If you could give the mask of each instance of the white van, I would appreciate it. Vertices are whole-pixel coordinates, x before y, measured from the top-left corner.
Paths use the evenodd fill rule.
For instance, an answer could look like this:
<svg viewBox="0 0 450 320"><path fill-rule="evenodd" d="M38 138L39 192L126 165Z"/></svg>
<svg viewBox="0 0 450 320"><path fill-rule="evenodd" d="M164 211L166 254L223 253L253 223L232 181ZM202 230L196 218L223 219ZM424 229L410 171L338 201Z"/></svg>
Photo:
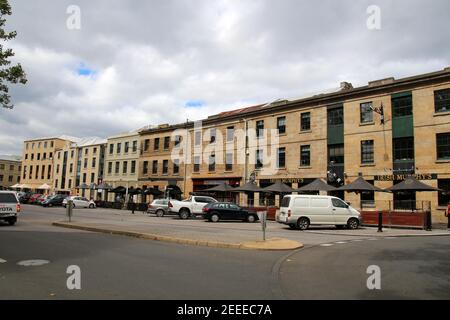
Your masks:
<svg viewBox="0 0 450 320"><path fill-rule="evenodd" d="M348 204L337 197L312 195L287 195L282 200L280 210L277 216L277 222L288 225L292 228L296 228L302 230L306 230L311 225L335 225L339 228L346 226L350 229L357 229L361 223L361 216L359 212Z"/></svg>

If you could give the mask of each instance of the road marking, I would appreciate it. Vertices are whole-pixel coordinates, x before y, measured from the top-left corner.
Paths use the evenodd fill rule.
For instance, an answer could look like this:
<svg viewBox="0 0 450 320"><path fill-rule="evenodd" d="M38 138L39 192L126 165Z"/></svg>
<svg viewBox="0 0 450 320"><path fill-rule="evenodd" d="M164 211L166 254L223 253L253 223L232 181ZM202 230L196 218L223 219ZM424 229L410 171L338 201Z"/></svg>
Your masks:
<svg viewBox="0 0 450 320"><path fill-rule="evenodd" d="M320 246L327 247L333 246L335 244L320 244Z"/></svg>
<svg viewBox="0 0 450 320"><path fill-rule="evenodd" d="M334 243L338 244L345 244L349 242L346 241L339 241Z"/></svg>
<svg viewBox="0 0 450 320"><path fill-rule="evenodd" d="M18 262L17 264L21 266L39 266L44 265L49 263L51 261L46 260L37 259L33 260L26 260Z"/></svg>
<svg viewBox="0 0 450 320"><path fill-rule="evenodd" d="M0 263L6 263L7 261L8 260L1 259L0 257Z"/></svg>
<svg viewBox="0 0 450 320"><path fill-rule="evenodd" d="M397 237L386 237L383 239L397 239Z"/></svg>
<svg viewBox="0 0 450 320"><path fill-rule="evenodd" d="M360 239L354 239L356 240L351 240L351 242L361 242L364 240Z"/></svg>
<svg viewBox="0 0 450 320"><path fill-rule="evenodd" d="M371 241L375 241L380 239L374 238L369 238L365 240Z"/></svg>

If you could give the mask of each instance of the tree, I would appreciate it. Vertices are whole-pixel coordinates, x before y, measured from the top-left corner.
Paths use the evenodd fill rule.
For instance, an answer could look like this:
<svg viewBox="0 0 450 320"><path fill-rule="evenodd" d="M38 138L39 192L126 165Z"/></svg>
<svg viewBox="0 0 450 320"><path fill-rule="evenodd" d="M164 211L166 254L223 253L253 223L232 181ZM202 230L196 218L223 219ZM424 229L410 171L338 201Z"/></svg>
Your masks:
<svg viewBox="0 0 450 320"><path fill-rule="evenodd" d="M4 44L2 42L0 45L0 103L3 107L12 109L11 98L9 94L9 90L8 83L16 84L19 83L24 84L27 82L26 75L20 64L12 65L9 59L14 56L13 50L9 48L4 48ZM7 0L0 0L0 39L6 42L7 41L15 38L17 34L17 31L5 32L4 28L6 21L5 16L12 13L11 7Z"/></svg>

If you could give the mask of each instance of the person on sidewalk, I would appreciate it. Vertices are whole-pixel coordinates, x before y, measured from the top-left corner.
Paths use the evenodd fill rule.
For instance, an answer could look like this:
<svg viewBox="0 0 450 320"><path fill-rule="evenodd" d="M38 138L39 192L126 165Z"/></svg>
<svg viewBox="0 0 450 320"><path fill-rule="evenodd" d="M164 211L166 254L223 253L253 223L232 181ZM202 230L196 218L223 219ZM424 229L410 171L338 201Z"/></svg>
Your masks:
<svg viewBox="0 0 450 320"><path fill-rule="evenodd" d="M129 200L131 211L132 209L132 213L133 215L136 208L136 203L134 201L133 197L131 196Z"/></svg>
<svg viewBox="0 0 450 320"><path fill-rule="evenodd" d="M449 200L447 207L447 208L445 212L445 216L446 216L448 220L448 224L447 227L450 232L450 202Z"/></svg>

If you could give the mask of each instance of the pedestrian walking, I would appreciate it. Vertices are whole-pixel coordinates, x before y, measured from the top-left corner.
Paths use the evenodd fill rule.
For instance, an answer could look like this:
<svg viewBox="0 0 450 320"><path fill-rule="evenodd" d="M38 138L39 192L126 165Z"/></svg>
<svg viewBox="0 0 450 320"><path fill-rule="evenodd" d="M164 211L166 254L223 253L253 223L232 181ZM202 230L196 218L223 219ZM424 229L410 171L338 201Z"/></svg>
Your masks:
<svg viewBox="0 0 450 320"><path fill-rule="evenodd" d="M133 215L136 208L136 203L134 201L133 197L130 197L129 201L131 210L132 210L132 213Z"/></svg>
<svg viewBox="0 0 450 320"><path fill-rule="evenodd" d="M447 207L447 208L445 212L445 216L446 216L448 220L448 224L447 227L450 232L450 202L449 200Z"/></svg>

